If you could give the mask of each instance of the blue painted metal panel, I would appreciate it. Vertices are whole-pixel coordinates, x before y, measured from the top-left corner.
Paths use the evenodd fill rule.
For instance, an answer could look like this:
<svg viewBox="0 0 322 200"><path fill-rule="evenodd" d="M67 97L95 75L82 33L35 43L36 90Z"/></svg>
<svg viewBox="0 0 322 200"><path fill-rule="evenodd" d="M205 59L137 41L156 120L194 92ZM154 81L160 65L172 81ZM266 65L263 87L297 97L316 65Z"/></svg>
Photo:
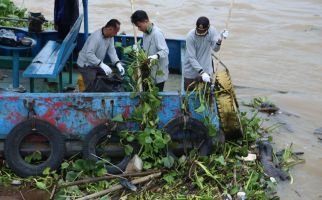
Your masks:
<svg viewBox="0 0 322 200"><path fill-rule="evenodd" d="M122 92L118 93L31 93L18 94L14 93L4 93L0 95L0 139L5 138L10 132L15 125L27 119L28 111L24 102L34 102L34 109L38 118L49 122L58 128L64 134L68 137L82 137L87 134L92 128L108 119L112 118L118 114L122 114L123 118L129 118L138 102L138 98L130 98L131 93L127 92ZM160 121L160 128L162 128L167 122L180 114L180 96L178 92L162 92L162 106L158 114ZM202 120L203 116L193 111L198 105L192 96L189 103L190 110L192 111L192 116ZM128 123L127 127L131 130L138 128L134 123ZM218 121L216 117L214 123L218 128Z"/></svg>
<svg viewBox="0 0 322 200"><path fill-rule="evenodd" d="M166 39L166 42L168 46L169 50L169 68L171 72L178 73L180 74L182 70L182 61L184 58L182 52L185 52L185 48L186 48L184 40L170 39ZM117 35L119 36L115 36L115 42L121 42L123 47L130 46L134 45L134 40L133 36L121 35ZM118 55L121 60L123 59L123 54L122 56L121 51L117 50ZM142 39L142 37L138 37L138 40ZM108 57L106 60L109 61Z"/></svg>

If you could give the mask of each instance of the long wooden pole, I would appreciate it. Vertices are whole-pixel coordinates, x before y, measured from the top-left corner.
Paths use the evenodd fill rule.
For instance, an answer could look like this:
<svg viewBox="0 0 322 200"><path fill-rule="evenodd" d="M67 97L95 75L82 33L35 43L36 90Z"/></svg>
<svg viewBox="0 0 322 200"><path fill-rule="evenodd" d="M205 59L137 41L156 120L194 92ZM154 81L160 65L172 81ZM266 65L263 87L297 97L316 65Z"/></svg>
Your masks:
<svg viewBox="0 0 322 200"><path fill-rule="evenodd" d="M90 195L85 196L81 198L75 199L78 200L87 200L96 198L107 194L121 189L124 187L122 185L118 184L108 189L95 193L94 193ZM161 172L157 173L151 174L150 175L133 180L132 183L133 184L135 185L141 183L146 182L153 179L161 176Z"/></svg>
<svg viewBox="0 0 322 200"><path fill-rule="evenodd" d="M110 175L99 177L85 179L77 181L66 183L63 184L58 187L60 188L67 187L77 185L100 181L113 179L118 178L134 177L139 176L144 176L159 172L161 171L159 170L152 170L150 171L134 173L124 174L114 175Z"/></svg>
<svg viewBox="0 0 322 200"><path fill-rule="evenodd" d="M216 75L218 69L219 63L223 65L225 67L221 61L221 51L219 51L218 56L219 57L216 57L217 62L215 64L215 60L213 59L212 58L213 62L213 71L214 71L212 79L212 84L214 84L215 83ZM230 1L229 12L225 22L225 29L228 30L228 28L232 14L232 10L234 6L234 0L232 0ZM213 57L214 56L214 52L212 52ZM221 45L223 46L223 40ZM215 68L216 65L216 70Z"/></svg>
<svg viewBox="0 0 322 200"><path fill-rule="evenodd" d="M143 91L142 84L141 70L138 65L138 76L139 90L140 92ZM134 24L133 23L134 38L134 42L136 46L137 47L138 47L137 44L137 30ZM134 12L134 0L130 0L131 4L131 9L133 15ZM136 56L138 56L138 52L136 52Z"/></svg>
<svg viewBox="0 0 322 200"><path fill-rule="evenodd" d="M137 44L137 32L136 28L134 24L131 25L133 25L134 37L135 44ZM134 1L132 0L130 0L131 4L131 9L133 15L134 12Z"/></svg>

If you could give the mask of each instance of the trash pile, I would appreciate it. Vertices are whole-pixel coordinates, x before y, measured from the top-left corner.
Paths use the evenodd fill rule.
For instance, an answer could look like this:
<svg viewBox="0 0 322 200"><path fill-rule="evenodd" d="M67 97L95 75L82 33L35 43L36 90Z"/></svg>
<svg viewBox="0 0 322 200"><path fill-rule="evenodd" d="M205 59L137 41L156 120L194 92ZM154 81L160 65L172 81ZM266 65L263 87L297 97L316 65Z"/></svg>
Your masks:
<svg viewBox="0 0 322 200"><path fill-rule="evenodd" d="M4 29L0 29L0 44L3 45L10 46L14 47L19 45L20 44L13 30Z"/></svg>

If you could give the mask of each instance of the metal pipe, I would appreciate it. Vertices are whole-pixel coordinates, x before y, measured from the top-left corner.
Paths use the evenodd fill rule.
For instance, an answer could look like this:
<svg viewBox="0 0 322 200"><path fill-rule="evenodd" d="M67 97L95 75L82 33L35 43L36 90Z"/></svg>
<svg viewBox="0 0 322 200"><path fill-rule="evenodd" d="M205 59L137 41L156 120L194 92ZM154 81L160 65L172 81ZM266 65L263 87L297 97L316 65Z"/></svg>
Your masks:
<svg viewBox="0 0 322 200"><path fill-rule="evenodd" d="M83 1L83 5L84 21L84 37L85 41L87 40L88 36L88 0L83 0L82 3Z"/></svg>
<svg viewBox="0 0 322 200"><path fill-rule="evenodd" d="M0 17L0 20L6 20L15 21L19 21L28 22L29 21L28 18L12 18L4 17Z"/></svg>

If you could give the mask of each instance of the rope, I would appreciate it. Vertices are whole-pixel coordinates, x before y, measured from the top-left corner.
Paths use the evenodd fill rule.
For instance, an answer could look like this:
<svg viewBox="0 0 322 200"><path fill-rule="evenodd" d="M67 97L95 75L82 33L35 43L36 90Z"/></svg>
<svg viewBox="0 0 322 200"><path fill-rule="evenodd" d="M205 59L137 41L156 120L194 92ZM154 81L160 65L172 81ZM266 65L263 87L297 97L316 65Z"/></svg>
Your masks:
<svg viewBox="0 0 322 200"><path fill-rule="evenodd" d="M229 14L226 20L225 27L227 30L228 28L228 26L230 22L232 10L234 4L234 0L231 0L229 11Z"/></svg>
<svg viewBox="0 0 322 200"><path fill-rule="evenodd" d="M218 54L218 57L215 56L213 51L212 55L213 54L212 56L213 66L214 67L216 66L216 70L214 69L213 80L214 81L215 81L217 70L218 72L218 67L221 62L222 64L220 57L221 59L221 50L220 50ZM229 25L232 13L233 8L234 6L235 0L231 0L230 3L228 15L225 23L225 29L228 30ZM221 43L221 47L222 49L223 44L223 40ZM216 64L215 62L216 59Z"/></svg>

